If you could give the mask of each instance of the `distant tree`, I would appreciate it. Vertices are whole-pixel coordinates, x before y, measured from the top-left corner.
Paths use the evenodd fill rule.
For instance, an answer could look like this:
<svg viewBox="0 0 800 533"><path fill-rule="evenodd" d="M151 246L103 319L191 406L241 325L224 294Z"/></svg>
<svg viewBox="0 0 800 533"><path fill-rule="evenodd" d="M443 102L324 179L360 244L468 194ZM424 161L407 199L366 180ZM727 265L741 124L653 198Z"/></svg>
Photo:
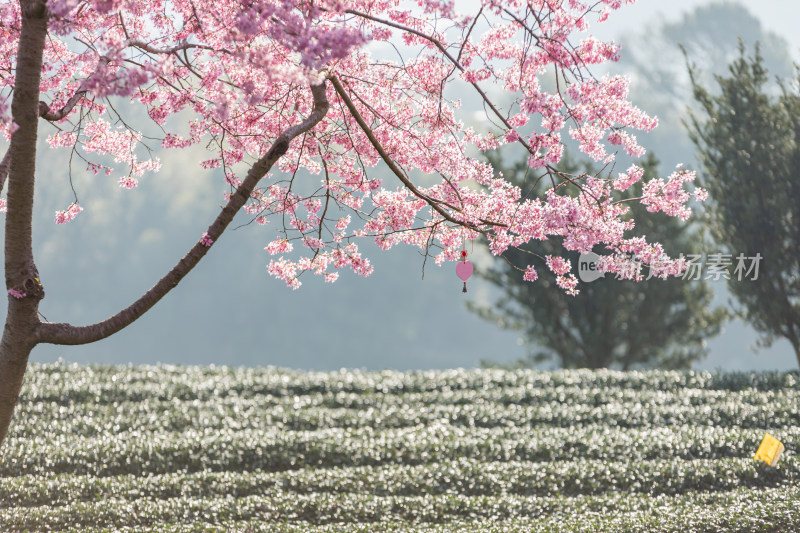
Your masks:
<svg viewBox="0 0 800 533"><path fill-rule="evenodd" d="M724 74L727 65L736 58L739 40L750 46L760 41L765 62L771 72L780 76L790 76L793 70L789 45L785 38L767 29L753 12L755 4L744 5L729 1L717 1L698 6L675 20L656 19L640 32L626 35L622 39L622 53L618 67L631 77L631 98L645 106L659 117L659 127L641 139L645 146L656 148L662 162L669 167L681 162L694 166L694 162L686 159L694 147L682 124L686 108L692 101L692 87L684 66L682 48L691 61L697 65L696 75L701 83L707 86L713 83L714 75Z"/></svg>
<svg viewBox="0 0 800 533"><path fill-rule="evenodd" d="M711 309L713 293L705 280L664 279L654 278L636 283L609 275L581 285L581 293L573 297L567 295L549 279L541 278L535 284L521 280L518 272L535 256L543 257L554 254L563 246L559 238L531 242L504 252L505 262L495 262L490 269L477 272L500 289L500 297L491 305L468 304L471 309L485 319L521 333L529 352L527 356L508 365L514 368L524 368L551 361L564 368L686 368L707 354L706 339L717 334L726 316L724 309ZM670 254L692 254L700 251L695 226L663 215L647 216L646 208L638 202L631 202L629 216L637 221L633 234L658 240ZM503 168L499 157L492 155L493 167L501 170L507 179L525 189L525 161ZM579 163L565 157L560 164L561 170L570 175L595 175L599 171L589 163ZM651 155L641 163L645 176L655 175L659 162ZM641 195L640 183L625 191L626 199ZM577 267L579 260L579 252L571 252L565 256ZM483 366L498 366L493 361L482 361ZM642 269L642 276L648 277L648 269Z"/></svg>
<svg viewBox="0 0 800 533"><path fill-rule="evenodd" d="M739 305L738 312L762 334L760 345L768 346L777 338L785 338L791 343L800 365L800 90L797 83L781 84L779 94L771 94L767 87L769 76L757 46L754 57L748 58L742 44L739 56L729 67L729 76L715 78L720 94L714 94L696 78L694 69L690 68L695 98L702 110L690 115L691 137L697 148L702 166L702 184L708 189L711 200L707 208L712 237L720 249L731 255L733 267L739 266L736 257L761 257L757 279L753 280L754 272L740 280L735 271L729 276L728 287Z"/></svg>
<svg viewBox="0 0 800 533"><path fill-rule="evenodd" d="M787 76L792 74L792 60L788 43L785 38L764 28L760 20L745 5L728 1L717 1L699 6L687 12L677 21L661 21L658 25L649 27L641 33L623 38L623 46L626 51L620 61L623 67L631 66L633 71L641 73L634 85L640 96L658 94L671 97L676 104L686 105L686 97L690 95L691 87L682 63L682 49L698 67L695 74L702 81L712 82L715 75L723 74L727 65L736 58L739 41L748 46L753 46L758 42L768 69L780 76Z"/></svg>

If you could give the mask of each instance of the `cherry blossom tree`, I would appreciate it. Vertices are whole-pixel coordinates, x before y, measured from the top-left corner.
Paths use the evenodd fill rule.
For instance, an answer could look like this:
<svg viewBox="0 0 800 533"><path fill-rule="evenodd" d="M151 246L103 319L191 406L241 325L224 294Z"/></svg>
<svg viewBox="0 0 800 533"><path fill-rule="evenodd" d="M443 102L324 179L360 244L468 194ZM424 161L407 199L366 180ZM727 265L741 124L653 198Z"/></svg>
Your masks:
<svg viewBox="0 0 800 533"><path fill-rule="evenodd" d="M622 0L480 0L460 14L453 0L333 0L22 0L0 4L0 129L9 146L0 166L0 176L7 181L5 263L8 310L0 351L0 441L5 437L21 387L30 351L39 343L78 345L98 341L130 325L169 292L214 246L237 213L243 211L269 232L270 274L296 289L303 274L313 273L332 283L342 268L367 276L373 268L357 247L362 239L373 239L385 251L401 243L421 248L438 264L457 260L465 239L484 238L496 256L533 239L561 236L566 251L603 247L606 270L624 275L632 261L658 265L660 277L681 273L684 260L667 258L659 244L625 236L634 223L622 217L629 208L615 195L642 178L641 168L634 165L616 178L560 173L556 167L567 139L608 169L619 149L637 157L644 154L633 132L653 129L657 121L627 101L628 83L624 76L594 76L595 65L618 59L619 47L590 36L589 23L602 23ZM93 173L112 175L128 190L160 167L155 153L200 146L209 152L198 167L217 168L229 187L220 212L190 250L152 288L120 312L96 324L81 326L44 320L37 311L47 282L39 277L33 255L31 229L39 126L46 127L50 148L68 150ZM644 184L639 200L649 209L686 219L693 172L682 170ZM540 197L497 176L480 153L514 142L527 150L531 180L550 184ZM520 275L533 282L544 264L567 293L579 291L569 262L559 257L533 258ZM458 97L468 91L481 101L487 126L465 127ZM122 113L138 107L161 133L155 144ZM84 216L77 192L54 217L59 224Z"/></svg>

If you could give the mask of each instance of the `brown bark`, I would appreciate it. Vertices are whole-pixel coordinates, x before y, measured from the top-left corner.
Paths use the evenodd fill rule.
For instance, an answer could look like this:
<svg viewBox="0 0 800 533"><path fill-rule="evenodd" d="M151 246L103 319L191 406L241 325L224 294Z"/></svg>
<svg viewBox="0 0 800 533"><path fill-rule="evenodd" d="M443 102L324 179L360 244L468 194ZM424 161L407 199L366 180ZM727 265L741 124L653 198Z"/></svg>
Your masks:
<svg viewBox="0 0 800 533"><path fill-rule="evenodd" d="M5 237L5 273L6 287L26 296L18 298L8 294L8 308L5 327L0 345L0 444L5 438L22 385L30 351L36 345L36 329L39 325L38 304L44 295L32 254L32 218L37 132L39 113L39 89L43 52L47 27L44 2L23 3L22 27L18 49L15 85L12 103L12 114L18 127L12 136L9 150L10 156Z"/></svg>

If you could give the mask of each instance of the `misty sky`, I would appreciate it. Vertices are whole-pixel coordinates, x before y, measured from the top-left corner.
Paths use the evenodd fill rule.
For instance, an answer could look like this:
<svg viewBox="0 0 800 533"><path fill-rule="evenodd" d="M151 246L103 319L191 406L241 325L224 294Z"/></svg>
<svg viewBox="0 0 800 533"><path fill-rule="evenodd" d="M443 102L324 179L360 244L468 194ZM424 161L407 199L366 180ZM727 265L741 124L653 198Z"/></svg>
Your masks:
<svg viewBox="0 0 800 533"><path fill-rule="evenodd" d="M800 60L800 33L797 28L800 21L800 3L796 0L760 0L756 2L733 2L729 0L718 0L714 1L702 0L638 0L636 4L624 7L615 13L613 19L609 18L607 27L598 27L597 35L606 38L610 37L614 38L626 32L639 32L645 24L657 25L662 20L677 21L680 15L697 7L714 3L738 3L745 6L750 12L758 18L766 29L774 32L783 37L789 42L792 54L796 60Z"/></svg>

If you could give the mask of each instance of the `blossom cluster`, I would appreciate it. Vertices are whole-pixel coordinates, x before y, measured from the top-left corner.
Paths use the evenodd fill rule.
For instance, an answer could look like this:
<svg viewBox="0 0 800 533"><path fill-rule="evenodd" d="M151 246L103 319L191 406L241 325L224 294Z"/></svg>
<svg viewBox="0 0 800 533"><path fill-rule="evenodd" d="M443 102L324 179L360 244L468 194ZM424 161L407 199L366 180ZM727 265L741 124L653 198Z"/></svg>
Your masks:
<svg viewBox="0 0 800 533"><path fill-rule="evenodd" d="M56 224L64 224L74 219L79 213L83 211L82 207L76 203L72 203L66 210L60 211L56 211L55 216L55 220Z"/></svg>
<svg viewBox="0 0 800 533"><path fill-rule="evenodd" d="M26 297L28 295L23 291L18 290L11 288L13 289L8 289L8 294L17 299L22 299Z"/></svg>
<svg viewBox="0 0 800 533"><path fill-rule="evenodd" d="M309 85L326 84L328 111L312 130L298 136L252 192L244 209L267 232L268 272L296 289L305 271L334 282L342 267L369 276L372 263L359 252L358 241L369 238L385 251L401 243L428 250L439 264L458 260L463 240L483 236L495 255L535 239L562 238L565 250L606 249L609 271L625 271L627 258L664 264L664 275L678 275L684 266L679 259L669 260L657 244L625 236L634 227L617 195L643 179L642 167L634 165L616 179L566 175L555 170L563 155L565 136L576 139L583 154L610 164L619 149L635 157L644 154L634 132L651 130L658 122L628 101L628 79L618 76L592 77L589 66L617 60L621 47L585 34L622 6L621 0L540 2L481 0L481 11L462 15L453 0L422 0L408 5L391 0L325 0L318 2L288 2L281 0L49 0L50 26L40 90L50 109L66 111L49 140L52 147L79 150L91 171L120 172L119 186L134 189L143 173L160 170L146 136L116 114L109 103L121 98L142 107L162 135L159 146L166 151L200 146L209 152L197 167L218 172L230 188L226 198L231 198L253 166L282 134L308 117L315 105ZM690 199L704 200L705 190L687 188L695 174L681 169L666 178L645 181L640 200L648 209L687 219ZM511 144L525 148L533 177L553 184L541 197L531 196L495 173L479 154ZM0 8L0 69L12 72L21 11L16 3ZM455 93L470 89L487 112L483 125L467 127ZM577 281L563 257L549 256L544 262L567 293L577 293ZM55 215L59 225L73 219L82 210L76 203ZM556 70L558 90L547 89L542 77ZM398 57L372 55L386 41ZM522 276L530 282L539 278L535 265L529 265ZM10 77L0 78L0 93L14 82ZM7 116L0 125L8 136L12 125Z"/></svg>

